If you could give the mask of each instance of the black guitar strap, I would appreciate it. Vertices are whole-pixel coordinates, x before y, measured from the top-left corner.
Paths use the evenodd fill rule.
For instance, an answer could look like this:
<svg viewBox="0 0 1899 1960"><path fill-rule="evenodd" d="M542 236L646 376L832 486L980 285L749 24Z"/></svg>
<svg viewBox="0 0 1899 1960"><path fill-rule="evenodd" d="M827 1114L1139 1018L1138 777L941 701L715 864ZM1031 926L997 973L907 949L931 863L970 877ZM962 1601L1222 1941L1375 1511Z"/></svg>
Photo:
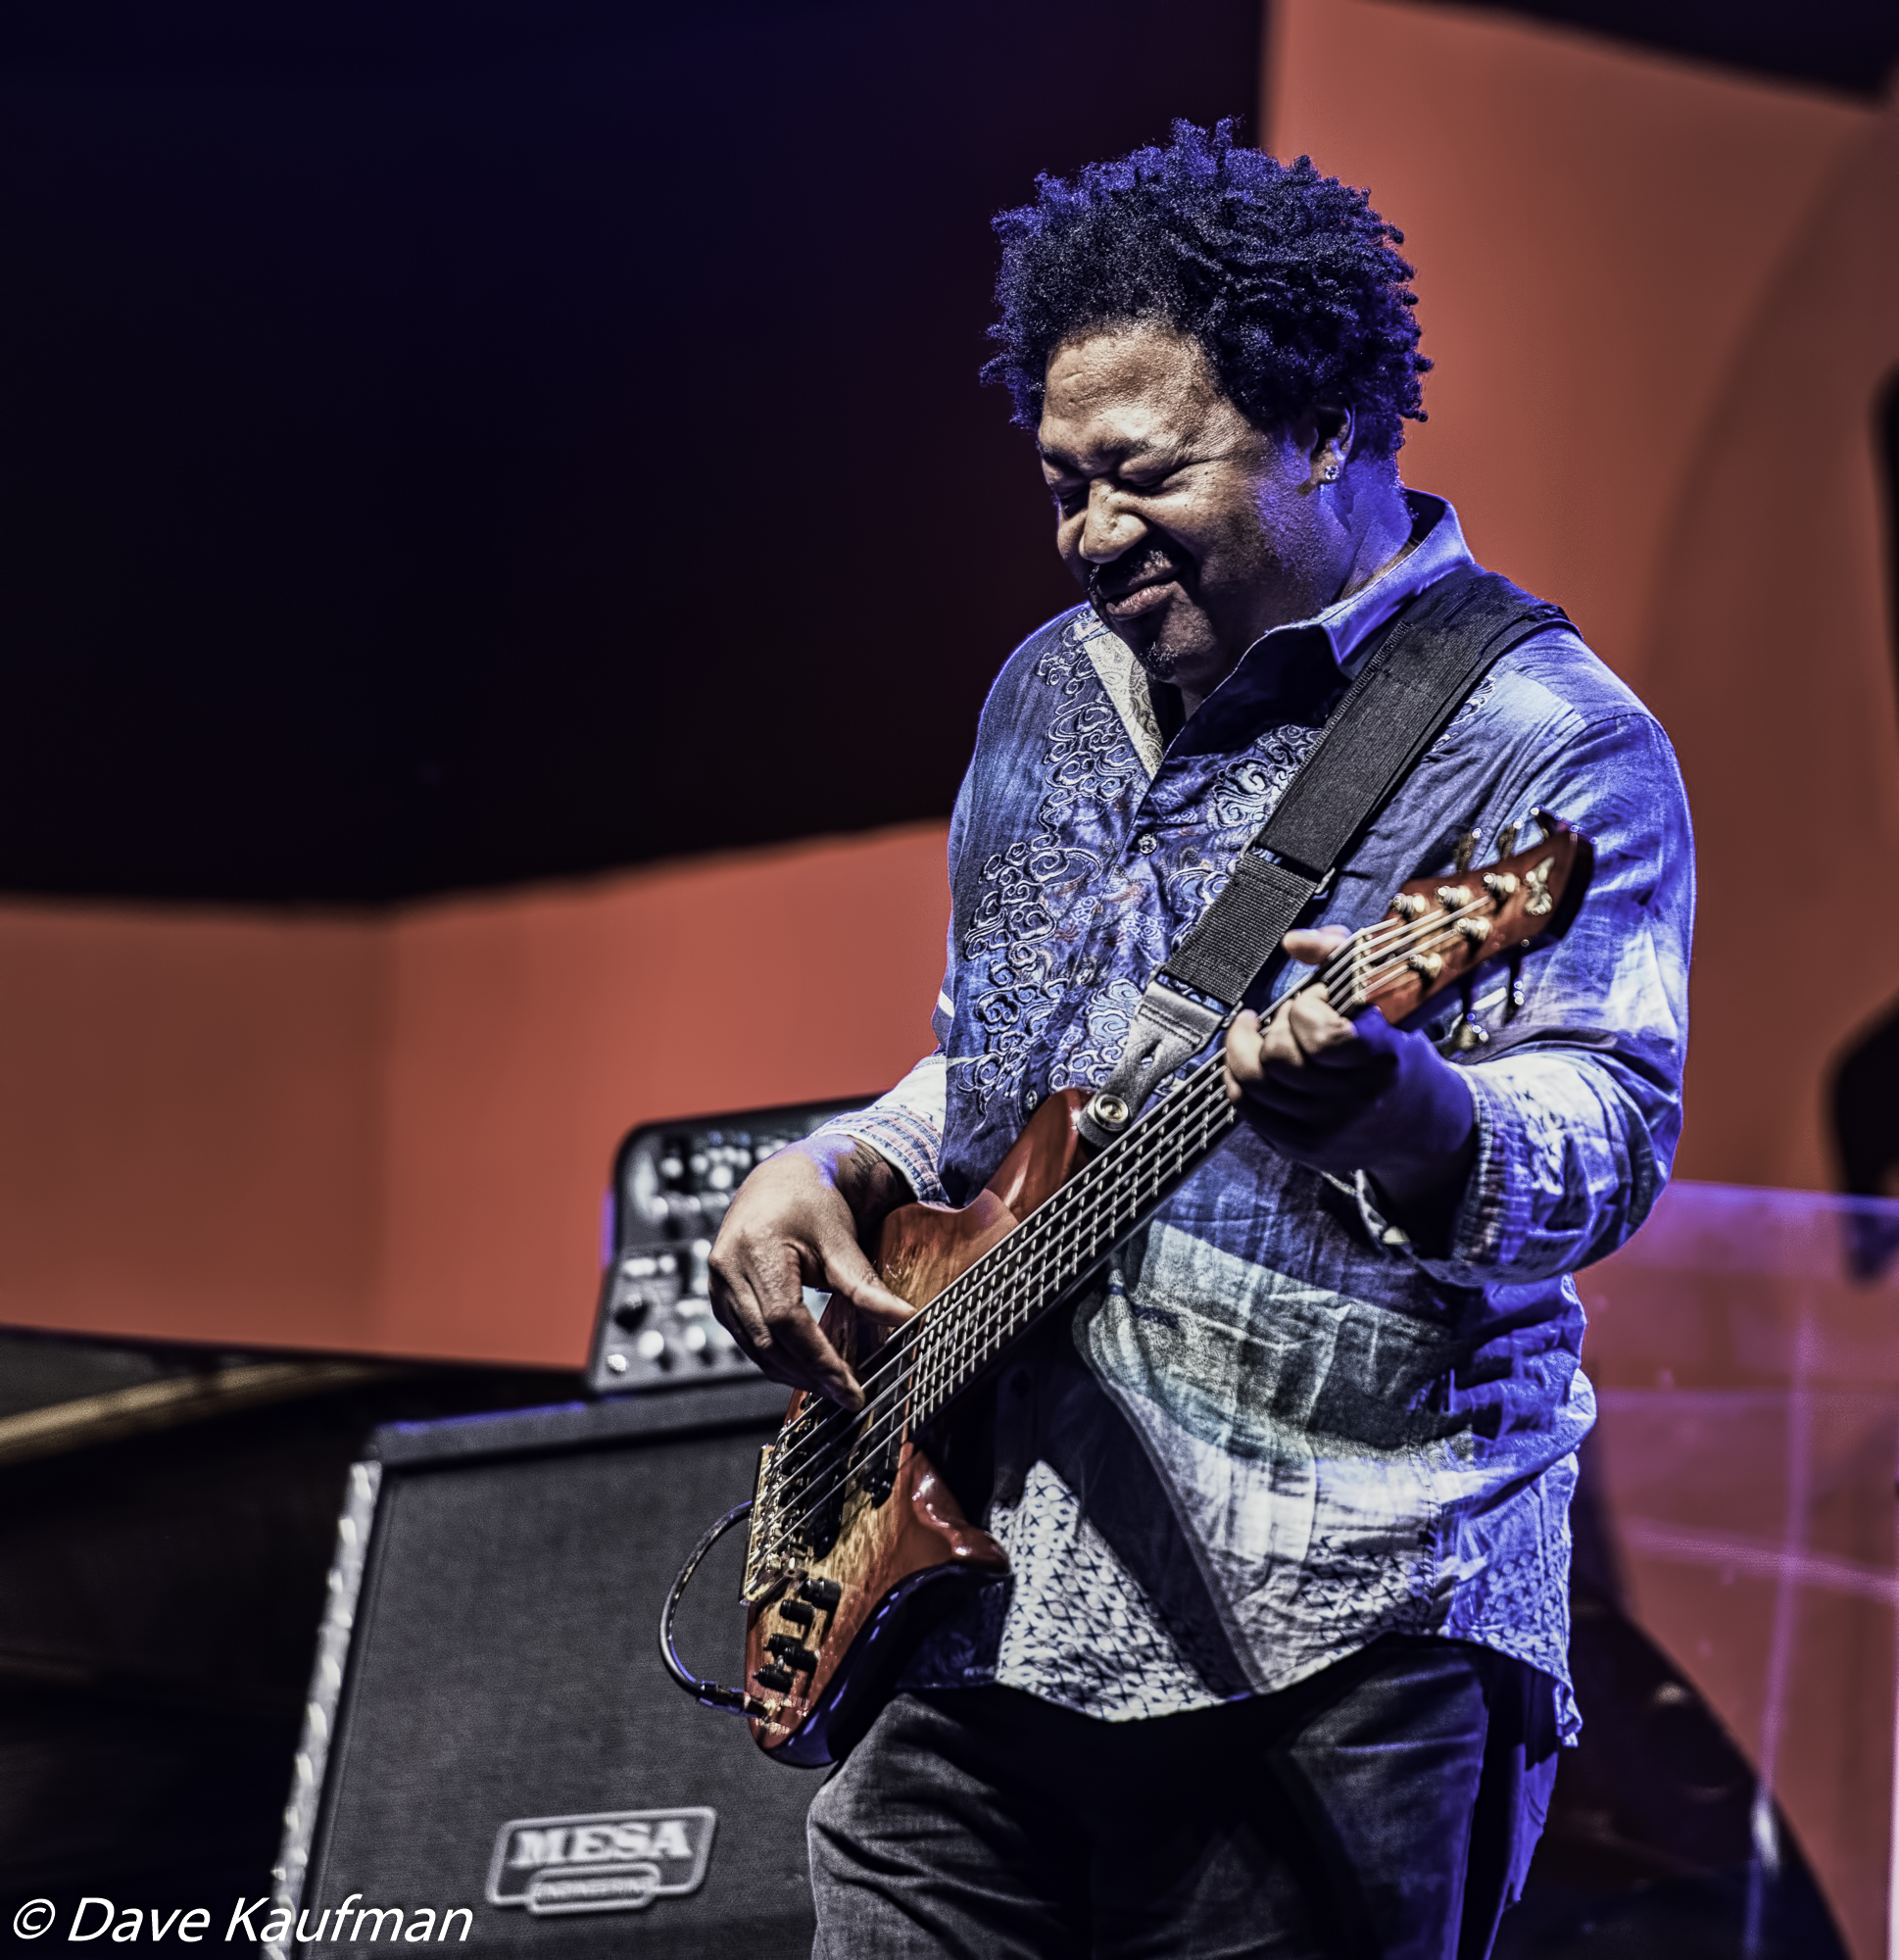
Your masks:
<svg viewBox="0 0 1899 1960"><path fill-rule="evenodd" d="M1259 832L1240 856L1228 883L1149 983L1114 1075L1079 1120L1088 1141L1103 1147L1139 1112L1156 1084L1200 1051L1257 982L1285 962L1281 941L1485 673L1513 647L1568 617L1560 609L1526 595L1504 578L1472 566L1446 574L1406 606L1353 679Z"/></svg>

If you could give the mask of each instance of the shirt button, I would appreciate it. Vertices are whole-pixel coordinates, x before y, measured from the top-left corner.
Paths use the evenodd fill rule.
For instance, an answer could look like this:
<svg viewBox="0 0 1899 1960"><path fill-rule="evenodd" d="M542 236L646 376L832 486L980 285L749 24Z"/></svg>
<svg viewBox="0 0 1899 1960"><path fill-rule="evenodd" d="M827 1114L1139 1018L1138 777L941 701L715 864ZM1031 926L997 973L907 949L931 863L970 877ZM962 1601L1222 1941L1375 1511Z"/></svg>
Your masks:
<svg viewBox="0 0 1899 1960"><path fill-rule="evenodd" d="M1158 841L1155 835L1149 832L1142 834L1136 841L1136 849L1143 856L1150 855L1156 850Z"/></svg>
<svg viewBox="0 0 1899 1960"><path fill-rule="evenodd" d="M1024 1095L1023 1102L1025 1110L1032 1111L1037 1107L1040 1099L1036 1091L1030 1090Z"/></svg>

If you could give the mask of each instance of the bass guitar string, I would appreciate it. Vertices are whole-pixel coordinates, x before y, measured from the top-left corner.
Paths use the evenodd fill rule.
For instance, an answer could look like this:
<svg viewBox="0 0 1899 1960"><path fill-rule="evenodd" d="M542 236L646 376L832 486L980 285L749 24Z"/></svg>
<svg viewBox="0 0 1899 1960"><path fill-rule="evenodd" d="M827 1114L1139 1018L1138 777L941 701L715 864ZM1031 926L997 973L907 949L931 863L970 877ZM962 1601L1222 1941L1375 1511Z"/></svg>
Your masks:
<svg viewBox="0 0 1899 1960"><path fill-rule="evenodd" d="M1445 938L1455 922L1484 905L1480 899L1450 917L1437 913L1419 923L1386 918L1352 936L1306 984L1326 986L1330 1003L1338 1009L1347 1004L1336 992L1342 982L1355 994L1378 989L1395 970L1388 956L1414 954L1425 940ZM830 1426L820 1422L782 1445L785 1472L808 1470L799 1460L800 1453L819 1446L816 1428ZM865 1388L883 1374L900 1369L904 1355L887 1342L885 1353L859 1383ZM860 1418L879 1397L869 1396L856 1410L837 1410L846 1419ZM1359 969L1360 958L1371 952L1386 961L1364 972ZM950 1290L947 1288L922 1310L934 1309ZM893 1380L882 1393L895 1393L904 1385ZM1289 1001L1306 988L1297 988L1282 998ZM972 1268L960 1279L973 1279L980 1268Z"/></svg>
<svg viewBox="0 0 1899 1960"><path fill-rule="evenodd" d="M1359 960L1365 953L1414 952L1422 941L1448 937L1447 928L1482 904L1480 900L1448 919L1441 912L1421 925L1385 919L1353 936L1308 983L1326 986L1331 1004L1337 1008L1348 1004L1349 997L1339 998L1341 984L1354 993L1378 991L1397 970L1388 958L1384 964L1361 970ZM868 1386L882 1373L901 1365L901 1351L889 1353L865 1375L860 1386ZM797 1460L797 1444L810 1445L808 1431L787 1453L784 1467L788 1470L803 1468ZM877 1397L869 1396L858 1409L839 1413L859 1418ZM933 1310L951 1290L948 1288L926 1306ZM979 1268L973 1268L959 1279L976 1279ZM1292 999L1300 988L1283 998Z"/></svg>
<svg viewBox="0 0 1899 1960"><path fill-rule="evenodd" d="M957 1328L955 1311L980 1285L982 1292L1020 1288L1025 1260L1035 1262L1028 1289L1039 1303L1047 1291L1046 1268L1052 1253L1100 1208L1096 1202L1078 1216L1047 1218L1050 1229L1031 1234L1019 1228L929 1304L927 1322L920 1313L890 1345L877 1372L891 1377L885 1387L855 1411L828 1407L813 1431L800 1440L806 1454L815 1448L814 1462L789 1461L783 1474L788 1484L794 1474L805 1482L829 1468L844 1451L858 1457L901 1428L905 1410L892 1409L880 1416L881 1405L908 1390L908 1416L914 1428L960 1393L968 1378L1013 1338L1020 1308L1007 1312L1007 1331L981 1343L981 1358L973 1368L965 1364L976 1350L972 1327ZM1388 960L1366 971L1357 965L1370 934L1355 936L1315 977L1336 1008L1345 1006L1353 996L1365 999L1411 971ZM1394 937L1400 941L1442 940L1453 936L1458 921L1482 905L1481 900L1448 915L1436 913L1426 925L1396 935L1382 933L1378 952L1388 952ZM839 1486L834 1483L814 1498L806 1512L776 1536L779 1543L836 1495ZM1207 1128L1194 1142L1194 1154L1205 1154L1234 1125L1226 1120L1215 1138ZM1130 1218L1158 1195L1156 1188L1127 1195ZM1153 1131L1156 1146L1168 1141L1161 1133L1178 1125L1143 1124L1142 1132ZM1125 1184L1122 1172L1133 1167L1116 1153L1114 1183ZM1064 1288L1075 1283L1073 1269L1063 1276ZM1074 1214L1078 1207L1056 1205L1054 1211ZM1181 1168L1180 1139L1176 1139L1176 1169ZM1092 1247L1091 1261L1105 1254ZM987 1261L1002 1254L993 1269ZM780 1482L776 1465L772 1482ZM1030 1218L1042 1222L1041 1211Z"/></svg>
<svg viewBox="0 0 1899 1960"><path fill-rule="evenodd" d="M1007 1260L972 1269L942 1294L904 1329L901 1361L914 1363L914 1350L926 1340L939 1350L955 1336L958 1310L969 1304L977 1288L966 1283L979 1278L984 1294L1017 1288L1032 1268L1045 1266L1064 1236L1076 1227L1076 1213L1095 1197L1101 1178L1087 1175L1100 1165L1122 1176L1165 1142L1163 1130L1179 1119L1170 1108L1170 1125L1144 1124L1138 1152L1115 1152L1113 1165L1106 1165L1106 1152L1029 1218L1004 1244L1010 1249ZM856 1451L876 1445L888 1431L889 1423L876 1424L874 1408L872 1427L864 1427L864 1411L833 1411L845 1433L835 1437L836 1444ZM821 1458L803 1469L807 1480L828 1466ZM910 1389L914 1380L914 1365L894 1388ZM820 1507L835 1491L825 1491L814 1501ZM881 1403L894 1392L886 1389L876 1399ZM1033 1233L1025 1229L1031 1220L1038 1226ZM889 1412L901 1420L901 1410Z"/></svg>
<svg viewBox="0 0 1899 1960"><path fill-rule="evenodd" d="M1074 1284L1076 1262L1071 1255L1061 1259L1059 1273L1050 1272L1050 1261L1064 1250L1060 1241L1092 1226L1089 1263L1106 1254L1119 1229L1111 1223L1104 1239L1101 1232L1102 1219L1114 1220L1132 1202L1131 1216L1152 1200L1169 1180L1185 1171L1187 1158L1196 1152L1182 1135L1167 1149L1168 1140L1157 1135L1144 1141L1144 1158L1172 1158L1165 1170L1150 1162L1144 1164L1132 1192L1089 1190L1086 1205L1069 1204L1055 1231L1039 1233L1007 1275L989 1274L988 1294L1000 1294L1003 1311L998 1313L995 1297L983 1301L994 1324L987 1329L972 1316L937 1316L937 1304L950 1304L941 1295L931 1307L931 1330L917 1329L941 1351L1004 1346L1047 1301ZM905 1423L917 1420L914 1397L908 1405L890 1409L847 1439L853 1457L860 1457L900 1435ZM799 1513L777 1531L762 1556L771 1559L847 1487L850 1473L810 1496ZM952 1397L964 1384L958 1380L936 1400L939 1407ZM1133 1165L1123 1162L1121 1183ZM1219 1088L1218 1102L1224 1103L1224 1087ZM1074 1191L1079 1178L1063 1190Z"/></svg>
<svg viewBox="0 0 1899 1960"><path fill-rule="evenodd" d="M1085 1177L1092 1173L1096 1180L1129 1160L1130 1147L1135 1151L1151 1146L1153 1131L1152 1119L1096 1158L1048 1201L1032 1213L893 1334L859 1385L868 1388L904 1363L907 1346L921 1328L924 1313L936 1317L953 1308L963 1297L992 1283L1005 1267L1023 1255L1026 1240L1042 1239L1061 1218L1063 1192L1072 1205ZM891 1394L908 1385L906 1381L889 1383L854 1410L833 1409L833 1413L852 1427ZM788 1452L783 1461L784 1470L809 1476L820 1466Z"/></svg>
<svg viewBox="0 0 1899 1960"><path fill-rule="evenodd" d="M1176 1096L1118 1147L1096 1158L972 1267L950 1284L894 1338L889 1347L898 1350L880 1363L883 1368L898 1367L914 1359L910 1350L924 1338L935 1339L979 1290L985 1294L1017 1282L1028 1261L1045 1262L1055 1241L1074 1226L1076 1215L1107 1179L1124 1177L1144 1156L1165 1146L1166 1134L1181 1118L1186 1096ZM866 1409L876 1412L869 1402L865 1409L833 1411L847 1429L851 1446L858 1445ZM1209 1060L1198 1073L1203 1081L1217 1076L1219 1064ZM820 1463L795 1465L808 1478L823 1467ZM886 1388L872 1401L885 1402L893 1391ZM908 1374L896 1388L908 1389L913 1378Z"/></svg>
<svg viewBox="0 0 1899 1960"><path fill-rule="evenodd" d="M1176 1134L1156 1140L1144 1154L1161 1161L1144 1164L1140 1179L1118 1178L1113 1190L1093 1192L1080 1216L1070 1217L1058 1239L1086 1232L1089 1242L1084 1259L1066 1255L1055 1272L1049 1270L1050 1257L1064 1250L1058 1243L1035 1248L1033 1268L1014 1275L1000 1301L987 1300L988 1325L969 1318L938 1322L935 1339L957 1349L952 1362L959 1378L932 1396L933 1406L919 1413L914 1398L908 1408L889 1411L852 1440L857 1456L874 1450L900 1435L906 1419L914 1426L950 1400L1047 1305L1072 1288L1080 1272L1103 1258L1135 1219L1196 1165L1209 1143L1221 1140L1238 1119L1213 1069L1207 1070L1195 1110L1181 1111L1189 1119L1169 1126ZM848 1486L849 1473L810 1499L775 1538L764 1555L769 1559ZM1186 1094L1169 1102L1189 1102Z"/></svg>
<svg viewBox="0 0 1899 1960"><path fill-rule="evenodd" d="M1196 1156L1205 1150L1216 1128L1222 1137L1237 1119L1228 1108L1223 1082L1218 1097L1209 1102L1189 1098L1183 1112L1185 1121L1167 1126L1177 1172L1189 1153ZM1382 992L1398 974L1389 964L1367 973L1353 970L1354 960L1339 961L1342 970L1323 976L1333 981L1327 995L1336 1008L1347 1004L1346 994L1367 995ZM933 1380L926 1394L913 1400L914 1420L925 1421L960 1390L962 1381L951 1381L943 1394ZM1125 1189L1129 1180L1117 1175L1113 1184L1124 1193L1119 1208L1137 1213L1153 1197L1153 1191ZM1054 1248L1043 1247L1037 1252L1038 1264L1046 1264L1050 1250L1060 1250L1063 1240L1074 1235L1089 1219L1085 1214L1056 1234ZM934 1330L926 1326L921 1332L925 1344L941 1348L947 1329L940 1326ZM1443 930L1472 908L1466 906L1448 917L1438 915L1435 937L1446 936ZM1198 1114L1200 1135L1189 1142L1184 1132ZM1032 1291L1039 1296L1046 1292L1045 1275L1038 1270ZM1099 1256L1099 1235L1090 1256ZM985 1345L994 1350L1003 1343L993 1340ZM1062 1285L1072 1284L1072 1275L1064 1275ZM996 1315L998 1328L1006 1316Z"/></svg>
<svg viewBox="0 0 1899 1960"><path fill-rule="evenodd" d="M901 1329L867 1381L888 1373L889 1382L857 1410L831 1408L804 1442L806 1449L818 1445L815 1460L806 1465L794 1459L785 1464L785 1480L815 1477L844 1451L859 1457L899 1432L906 1413L912 1427L921 1426L968 1383L1038 1310L1048 1291L1047 1267L1051 1254L1061 1249L1061 1240L1096 1220L1100 1209L1097 1197L1085 1207L1058 1204L1059 1193L1048 1206L1041 1207ZM1395 933L1372 927L1348 941L1310 983L1323 985L1335 1008L1365 1001L1412 972L1410 965L1386 957L1366 972L1358 959L1376 944L1376 954L1415 953L1420 943L1454 939L1461 921L1485 904L1480 900ZM972 1348L973 1323L958 1329L956 1311L979 1285L985 1294L1001 1288L1017 1292L1012 1303L1005 1293L1002 1313L991 1312L992 1326L1007 1329ZM801 1516L776 1535L767 1557L837 1495L849 1474L814 1497ZM948 1355L952 1364L950 1381L943 1387L933 1375L927 1382L927 1407L919 1407L918 1375L922 1364L942 1361ZM1164 1179L1157 1179L1150 1190L1127 1190L1115 1211L1127 1206L1130 1218L1154 1200ZM1193 1143L1193 1155L1204 1154L1233 1128L1238 1116L1230 1116L1214 1138L1209 1124ZM1151 1131L1157 1150L1170 1141L1163 1133L1183 1125L1144 1123L1130 1139ZM1118 1188L1130 1183L1121 1173L1136 1168L1138 1156L1124 1163L1115 1152L1114 1184ZM1154 1118L1174 1104L1182 1117L1191 1116L1192 1094L1170 1099ZM1175 1175L1185 1170L1185 1137L1175 1137ZM879 1412L881 1404L909 1390L907 1407ZM1047 1219L1050 1229L1030 1234L1028 1227L1043 1220L1051 1208L1072 1215ZM1078 1270L1074 1261L1067 1261L1060 1290L1073 1286ZM1099 1183L1085 1173L1063 1189L1080 1197L1079 1186ZM1105 1255L1096 1233L1089 1254L1091 1264ZM1031 1259L1036 1267L1025 1289L1018 1268ZM1087 1169L1107 1171L1109 1153L1104 1152ZM1190 1091L1202 1085L1192 1079L1182 1089ZM1201 1072L1209 1077L1214 1071L1210 1061ZM972 1366L966 1364L976 1351L982 1355ZM1224 1082L1218 1102L1225 1104Z"/></svg>
<svg viewBox="0 0 1899 1960"><path fill-rule="evenodd" d="M1052 1272L1045 1261L987 1326L967 1321L962 1328L956 1366L965 1379L987 1365L1045 1305L1070 1289L1080 1270L1105 1256L1122 1235L1172 1182L1185 1175L1209 1142L1223 1136L1232 1123L1223 1089L1219 1098L1205 1102L1196 1123L1183 1124L1139 1186L1120 1185L1104 1204L1097 1202L1068 1236L1085 1236L1087 1249ZM923 1424L959 1393L965 1380L950 1379L921 1396L913 1420Z"/></svg>
<svg viewBox="0 0 1899 1960"><path fill-rule="evenodd" d="M988 1327L967 1320L959 1327L937 1327L932 1345L952 1348L954 1372L964 1377L986 1365L1043 1307L1071 1289L1080 1272L1101 1259L1141 1213L1158 1200L1168 1186L1188 1174L1239 1120L1221 1083L1216 1094L1198 1096L1187 1121L1174 1124L1166 1149L1151 1153L1168 1161L1145 1166L1146 1173L1133 1189L1121 1178L1103 1205L1098 1193L1082 1218L1070 1220L1062 1238L1088 1226L1091 1243L1084 1259L1065 1258L1057 1275L1048 1273L1048 1259L1060 1245L1040 1248L1033 1271L1018 1276L999 1312L992 1300ZM944 1388L932 1380L926 1401L921 1394L911 1404L911 1422L922 1422L960 1392L963 1382L954 1379ZM901 1411L866 1429L857 1446L872 1450L901 1430ZM794 1534L838 1494L839 1484L818 1495L788 1528ZM781 1546L782 1538L773 1542L769 1556Z"/></svg>
<svg viewBox="0 0 1899 1960"><path fill-rule="evenodd" d="M1036 1251L1032 1245L1016 1246L1019 1227L935 1298L888 1344L878 1365L864 1377L866 1385L888 1376L884 1387L853 1411L830 1407L806 1430L803 1411L782 1465L774 1465L774 1477L815 1476L844 1450L861 1450L862 1422L887 1400L915 1386L917 1355L910 1350L926 1342L940 1353L947 1333L942 1324L965 1294L1008 1278L1007 1265ZM1452 939L1462 919L1481 909L1485 901L1476 900L1450 913L1436 913L1414 925L1386 920L1353 936L1314 977L1336 1008L1362 1003L1413 969L1388 956L1394 953L1414 955L1421 945ZM1360 962L1368 952L1384 957L1368 970ZM922 1312L929 1312L933 1326L922 1323ZM806 1463L802 1458L815 1452L816 1460Z"/></svg>

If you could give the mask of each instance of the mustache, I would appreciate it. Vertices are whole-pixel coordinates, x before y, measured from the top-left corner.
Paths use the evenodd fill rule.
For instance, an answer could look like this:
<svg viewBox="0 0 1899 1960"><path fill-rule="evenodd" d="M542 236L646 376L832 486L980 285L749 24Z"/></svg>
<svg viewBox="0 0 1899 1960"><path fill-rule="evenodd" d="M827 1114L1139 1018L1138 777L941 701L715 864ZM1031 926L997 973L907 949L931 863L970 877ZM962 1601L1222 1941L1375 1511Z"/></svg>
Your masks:
<svg viewBox="0 0 1899 1960"><path fill-rule="evenodd" d="M1123 596L1137 584L1156 582L1169 573L1185 579L1189 568L1183 559L1160 540L1150 538L1108 563L1089 565L1084 586L1091 601L1098 603Z"/></svg>

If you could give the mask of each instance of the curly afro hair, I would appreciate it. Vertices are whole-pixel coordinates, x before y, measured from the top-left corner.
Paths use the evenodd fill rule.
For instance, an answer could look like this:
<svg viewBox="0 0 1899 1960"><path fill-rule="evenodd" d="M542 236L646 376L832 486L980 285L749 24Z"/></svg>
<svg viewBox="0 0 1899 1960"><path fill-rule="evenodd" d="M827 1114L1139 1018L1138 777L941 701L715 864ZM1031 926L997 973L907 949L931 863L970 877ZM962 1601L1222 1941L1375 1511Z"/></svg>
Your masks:
<svg viewBox="0 0 1899 1960"><path fill-rule="evenodd" d="M1389 458L1403 442L1403 419L1423 420L1420 378L1433 365L1419 353L1411 266L1394 251L1403 235L1371 208L1367 194L1321 174L1304 155L1289 166L1237 143L1231 120L1209 132L1186 121L1174 123L1172 143L1087 168L1071 180L1039 176L1036 201L994 220L1003 249L996 295L1002 318L989 332L999 347L982 376L1009 387L1016 422L1032 429L1040 419L1047 356L1064 340L1087 330L1133 322L1161 323L1200 343L1226 395L1259 427L1282 428L1318 403L1350 407L1358 452Z"/></svg>

